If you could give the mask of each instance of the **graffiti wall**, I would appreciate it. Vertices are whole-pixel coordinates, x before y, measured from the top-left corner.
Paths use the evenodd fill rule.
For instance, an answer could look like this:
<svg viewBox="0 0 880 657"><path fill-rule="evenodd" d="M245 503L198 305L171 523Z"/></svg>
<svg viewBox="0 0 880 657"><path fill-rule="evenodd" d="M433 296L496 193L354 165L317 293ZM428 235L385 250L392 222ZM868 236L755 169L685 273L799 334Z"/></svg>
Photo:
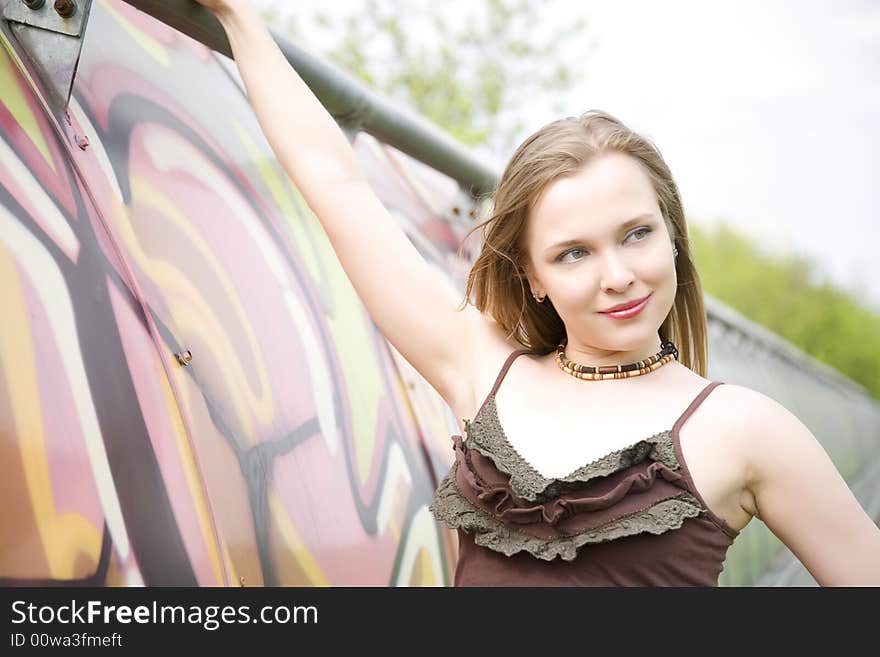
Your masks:
<svg viewBox="0 0 880 657"><path fill-rule="evenodd" d="M450 582L453 544L426 510L436 483L451 461L449 437L456 423L440 399L378 333L341 268L319 223L270 153L234 74L209 50L119 1L94 3L68 115L56 118L43 104L40 83L8 31L0 55L0 288L0 434L4 507L0 530L0 576L5 584L354 585L442 585ZM361 134L355 147L380 196L430 262L447 272L459 239L443 214L458 201L456 183Z"/></svg>

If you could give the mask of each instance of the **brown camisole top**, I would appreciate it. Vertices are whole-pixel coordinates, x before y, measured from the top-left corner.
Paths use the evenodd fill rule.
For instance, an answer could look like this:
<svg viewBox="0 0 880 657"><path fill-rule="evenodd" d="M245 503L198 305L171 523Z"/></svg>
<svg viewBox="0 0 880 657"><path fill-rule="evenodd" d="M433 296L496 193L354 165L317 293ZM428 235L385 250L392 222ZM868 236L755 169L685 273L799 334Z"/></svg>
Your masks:
<svg viewBox="0 0 880 657"><path fill-rule="evenodd" d="M680 427L720 382L707 384L671 428L582 466L564 478L545 478L520 456L507 439L498 419L494 396L513 359L529 350L520 349L509 355L485 401L472 421L464 420L466 439L458 435L452 437L456 460L440 484L429 507L434 517L459 533L459 557L452 586L717 586L727 550L739 533L708 508L695 486L682 455L679 439Z"/></svg>

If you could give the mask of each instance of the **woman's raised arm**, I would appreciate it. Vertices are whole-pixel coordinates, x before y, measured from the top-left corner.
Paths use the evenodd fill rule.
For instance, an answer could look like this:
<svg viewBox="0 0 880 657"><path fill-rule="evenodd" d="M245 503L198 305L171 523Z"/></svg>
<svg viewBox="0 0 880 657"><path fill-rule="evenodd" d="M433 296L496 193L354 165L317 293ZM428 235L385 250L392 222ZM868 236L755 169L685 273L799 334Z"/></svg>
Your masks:
<svg viewBox="0 0 880 657"><path fill-rule="evenodd" d="M196 0L216 14L226 32L252 108L275 155L322 224L347 275L380 331L447 402L462 396L470 384L475 330L483 323L480 313L469 304L463 312L456 311L459 299L456 290L439 276L425 261L372 190L344 133L281 53L258 14L247 0Z"/></svg>

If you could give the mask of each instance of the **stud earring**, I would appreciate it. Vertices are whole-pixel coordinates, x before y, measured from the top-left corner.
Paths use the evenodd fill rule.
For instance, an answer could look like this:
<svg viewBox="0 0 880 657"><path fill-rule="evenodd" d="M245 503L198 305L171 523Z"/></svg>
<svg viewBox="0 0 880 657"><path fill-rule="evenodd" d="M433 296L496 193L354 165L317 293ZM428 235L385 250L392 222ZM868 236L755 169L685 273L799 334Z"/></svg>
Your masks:
<svg viewBox="0 0 880 657"><path fill-rule="evenodd" d="M673 250L673 255L675 258L678 254L678 249L674 247Z"/></svg>

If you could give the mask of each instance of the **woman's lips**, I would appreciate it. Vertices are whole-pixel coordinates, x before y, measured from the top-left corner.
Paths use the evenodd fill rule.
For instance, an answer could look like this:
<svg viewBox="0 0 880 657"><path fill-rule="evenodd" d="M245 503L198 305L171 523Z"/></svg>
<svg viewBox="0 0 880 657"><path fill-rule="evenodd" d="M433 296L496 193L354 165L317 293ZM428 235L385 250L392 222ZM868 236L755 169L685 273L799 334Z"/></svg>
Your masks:
<svg viewBox="0 0 880 657"><path fill-rule="evenodd" d="M646 307L650 299L651 295L649 295L636 305L624 310L612 311L607 311L600 313L615 319L628 319L636 316Z"/></svg>

